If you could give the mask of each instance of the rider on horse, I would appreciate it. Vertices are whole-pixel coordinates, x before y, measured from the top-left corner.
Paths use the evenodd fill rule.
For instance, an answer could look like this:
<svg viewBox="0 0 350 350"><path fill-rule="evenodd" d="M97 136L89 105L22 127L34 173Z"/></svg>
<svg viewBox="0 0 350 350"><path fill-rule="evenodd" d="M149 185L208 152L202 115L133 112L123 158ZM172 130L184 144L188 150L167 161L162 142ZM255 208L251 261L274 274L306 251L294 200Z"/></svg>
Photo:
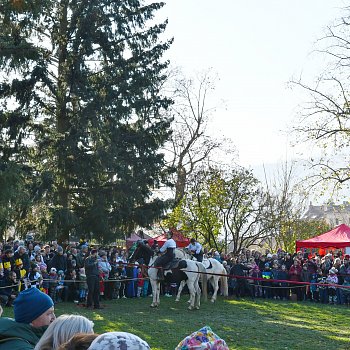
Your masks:
<svg viewBox="0 0 350 350"><path fill-rule="evenodd" d="M170 262L175 258L175 254L176 244L175 240L172 238L173 234L170 230L167 233L167 240L164 244L160 249L160 253L164 253L159 257L157 258L154 264L155 267L160 267L158 270L158 279L163 281L164 277L163 268Z"/></svg>
<svg viewBox="0 0 350 350"><path fill-rule="evenodd" d="M186 248L190 253L193 257L195 257L198 262L202 262L203 260L203 252L202 245L198 242L197 242L195 238L191 238L190 243Z"/></svg>

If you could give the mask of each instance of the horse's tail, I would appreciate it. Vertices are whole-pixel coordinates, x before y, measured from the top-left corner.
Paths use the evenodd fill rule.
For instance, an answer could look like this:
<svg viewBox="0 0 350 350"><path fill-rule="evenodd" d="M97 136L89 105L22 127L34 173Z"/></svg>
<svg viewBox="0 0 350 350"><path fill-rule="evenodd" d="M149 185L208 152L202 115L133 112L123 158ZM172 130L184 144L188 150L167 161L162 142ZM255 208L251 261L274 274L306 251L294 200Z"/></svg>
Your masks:
<svg viewBox="0 0 350 350"><path fill-rule="evenodd" d="M206 301L208 300L207 295L207 273L205 268L203 264L199 262L195 263L197 264L199 270L201 281L202 294L204 299L204 301Z"/></svg>
<svg viewBox="0 0 350 350"><path fill-rule="evenodd" d="M224 266L222 270L221 283L221 289L223 296L227 297L228 295L228 279L227 272Z"/></svg>

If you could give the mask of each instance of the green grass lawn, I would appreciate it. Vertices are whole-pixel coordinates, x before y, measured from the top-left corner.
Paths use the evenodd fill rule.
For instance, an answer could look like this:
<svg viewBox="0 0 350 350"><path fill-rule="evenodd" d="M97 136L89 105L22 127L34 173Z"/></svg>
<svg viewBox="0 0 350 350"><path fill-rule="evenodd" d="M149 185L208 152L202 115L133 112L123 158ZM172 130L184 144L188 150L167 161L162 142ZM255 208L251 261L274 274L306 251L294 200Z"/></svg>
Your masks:
<svg viewBox="0 0 350 350"><path fill-rule="evenodd" d="M136 334L147 341L154 350L162 349L171 350L186 336L205 325L211 326L212 330L224 339L231 349L300 349L305 350L319 348L330 350L335 349L350 349L350 309L344 306L322 305L307 302L303 303L258 300L254 302L247 299L233 300L219 298L215 305L209 302L203 303L200 310L192 311L187 310L186 295L177 304L173 298L162 297L160 307L156 309L149 308L151 297L136 299L121 299L103 303L107 307L102 310L87 310L70 303L56 304L56 315L67 313L75 313L83 315L94 321L95 325L95 332L100 333L111 331L126 331ZM12 310L6 307L4 315L12 317Z"/></svg>

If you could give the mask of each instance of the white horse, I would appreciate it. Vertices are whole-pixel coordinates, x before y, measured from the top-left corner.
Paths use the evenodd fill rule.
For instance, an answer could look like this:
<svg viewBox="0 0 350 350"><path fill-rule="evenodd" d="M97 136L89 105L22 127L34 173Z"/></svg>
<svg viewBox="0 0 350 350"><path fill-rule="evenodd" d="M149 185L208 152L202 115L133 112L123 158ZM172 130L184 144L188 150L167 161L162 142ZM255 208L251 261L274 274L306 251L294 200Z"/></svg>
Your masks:
<svg viewBox="0 0 350 350"><path fill-rule="evenodd" d="M166 280L169 274L174 274L174 280L182 281L186 281L190 294L189 307L187 308L191 310L195 309L199 309L200 305L201 290L199 286L199 280L204 277L205 281L202 285L204 299L207 300L207 281L204 264L188 259L183 259L179 261L178 267L171 270L165 270L164 273ZM158 307L160 303L160 282L158 278L158 268L154 267L154 263L157 257L158 256L152 256L148 263L148 274L152 289L152 294L153 298L151 307ZM145 258L148 253L149 255L149 248L144 245L140 245L138 249L134 253L132 257L136 259L143 257Z"/></svg>
<svg viewBox="0 0 350 350"><path fill-rule="evenodd" d="M221 281L221 292L223 296L228 297L228 279L227 272L223 265L217 260L213 258L203 259L203 264L205 267L207 275L207 279L210 283L213 288L213 294L210 302L215 302L217 298L217 294L219 289L219 281ZM181 249L175 249L175 257L185 259L190 259L191 255ZM182 290L184 287L187 281L182 281L179 287L178 293L177 294L176 301L179 301ZM203 289L203 283L202 286Z"/></svg>

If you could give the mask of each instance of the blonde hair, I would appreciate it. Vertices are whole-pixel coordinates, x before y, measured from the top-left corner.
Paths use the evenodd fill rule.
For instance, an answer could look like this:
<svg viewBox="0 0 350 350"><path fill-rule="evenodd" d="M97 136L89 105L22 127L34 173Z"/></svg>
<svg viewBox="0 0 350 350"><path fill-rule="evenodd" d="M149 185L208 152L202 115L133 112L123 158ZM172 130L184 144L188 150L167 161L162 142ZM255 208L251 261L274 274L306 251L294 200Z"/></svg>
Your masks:
<svg viewBox="0 0 350 350"><path fill-rule="evenodd" d="M93 333L93 329L94 323L85 317L78 315L61 315L51 323L33 350L49 350L56 349L62 344L68 341L71 337L77 333Z"/></svg>
<svg viewBox="0 0 350 350"><path fill-rule="evenodd" d="M77 333L71 338L66 342L59 347L58 350L87 350L95 338L96 339L99 335L100 334L88 333Z"/></svg>

